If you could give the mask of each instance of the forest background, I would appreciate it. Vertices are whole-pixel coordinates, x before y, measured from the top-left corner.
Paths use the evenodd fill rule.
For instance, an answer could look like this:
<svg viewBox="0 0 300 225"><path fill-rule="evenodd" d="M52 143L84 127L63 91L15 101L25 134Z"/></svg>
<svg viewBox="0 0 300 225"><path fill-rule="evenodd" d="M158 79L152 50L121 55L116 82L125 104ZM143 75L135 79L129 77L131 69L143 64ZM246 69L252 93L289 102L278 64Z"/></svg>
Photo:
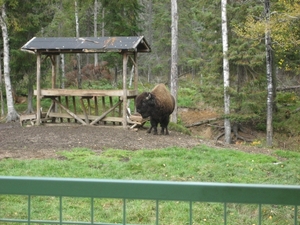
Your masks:
<svg viewBox="0 0 300 225"><path fill-rule="evenodd" d="M76 37L76 12L78 17L79 36L85 37L92 36L145 36L152 49L151 54L140 54L139 59L139 75L142 88L149 88L156 83L168 83L170 79L171 41L171 2L167 0L50 0L0 0L1 5L5 6L10 48L10 75L15 104L22 100L25 95L28 99L27 113L34 111L31 99L35 83L36 63L36 57L20 50L22 46L34 36L43 37ZM206 1L178 0L178 58L179 96L185 96L179 99L178 107L202 108L204 104L222 113L224 93L223 78L223 66L221 18L221 0ZM227 3L228 32L229 48L228 57L230 64L230 83L231 111L230 118L234 130L239 130L245 125L251 126L258 130L266 131L266 108L267 84L265 54L265 24L264 1L258 0L232 0ZM274 130L290 137L298 137L300 129L299 105L300 41L300 1L271 0L271 29L273 62L274 116ZM58 85L65 88L78 86L77 75L79 65L82 75L82 87L87 88L96 84L100 88L117 86L122 61L117 54L100 54L96 57L90 54L81 57L79 62L76 55L66 55L63 59L64 63L61 70ZM43 65L43 87L48 87L51 70L51 63L46 61ZM1 115L5 115L5 108L2 100L1 109Z"/></svg>

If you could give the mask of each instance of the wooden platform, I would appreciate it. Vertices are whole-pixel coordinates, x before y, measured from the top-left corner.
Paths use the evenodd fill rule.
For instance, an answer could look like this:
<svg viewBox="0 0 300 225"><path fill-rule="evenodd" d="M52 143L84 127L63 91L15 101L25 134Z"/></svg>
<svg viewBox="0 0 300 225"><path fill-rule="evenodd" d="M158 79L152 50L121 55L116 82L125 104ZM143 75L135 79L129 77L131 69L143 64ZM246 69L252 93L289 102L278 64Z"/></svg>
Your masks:
<svg viewBox="0 0 300 225"><path fill-rule="evenodd" d="M122 97L124 92L122 91L124 90L106 90L78 89L42 89L41 92L41 96L44 97L72 96L76 97L81 97L108 96L114 97L115 96ZM127 90L127 97L130 98L134 98L138 95L137 91L133 90ZM34 91L34 95L37 95L37 91L35 89Z"/></svg>
<svg viewBox="0 0 300 225"><path fill-rule="evenodd" d="M70 89L42 89L40 93L43 99L47 98L52 100L49 109L42 109L41 119L42 123L61 123L65 122L70 123L79 123L83 125L90 125L105 124L109 123L115 125L129 124L134 125L143 125L147 120L144 121L142 118L131 120L129 111L127 115L123 115L122 107L124 94L123 90L92 90ZM20 118L21 124L25 121L29 121L33 124L37 116L34 114L30 115L25 115ZM126 98L134 100L137 95L137 91L133 90L127 90ZM37 95L37 91L35 90L33 95Z"/></svg>

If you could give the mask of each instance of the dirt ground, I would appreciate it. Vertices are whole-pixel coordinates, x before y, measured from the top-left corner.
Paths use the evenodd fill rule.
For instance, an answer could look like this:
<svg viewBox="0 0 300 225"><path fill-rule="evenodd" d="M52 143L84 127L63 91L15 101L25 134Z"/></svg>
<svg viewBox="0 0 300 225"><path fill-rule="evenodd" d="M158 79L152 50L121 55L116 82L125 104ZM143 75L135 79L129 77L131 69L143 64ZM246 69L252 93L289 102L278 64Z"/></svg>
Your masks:
<svg viewBox="0 0 300 225"><path fill-rule="evenodd" d="M199 126L190 127L192 134L191 136L170 130L170 135L158 135L148 134L145 128L141 128L137 130L124 129L122 126L87 126L71 124L62 124L34 126L21 126L19 122L5 123L0 123L0 159L13 158L26 159L37 158L35 159L50 158L58 158L57 151L68 150L78 147L85 147L100 153L102 151L109 148L130 150L147 149L157 149L176 146L179 147L190 148L200 144L204 144L220 148L227 147L252 153L261 153L268 154L272 153L272 149L258 148L237 143L229 146L224 146L221 140L217 142L212 139L214 134L212 127L206 124ZM202 111L198 110L183 110L178 111L184 125L190 125L208 119L216 118L217 114L211 111L207 110Z"/></svg>

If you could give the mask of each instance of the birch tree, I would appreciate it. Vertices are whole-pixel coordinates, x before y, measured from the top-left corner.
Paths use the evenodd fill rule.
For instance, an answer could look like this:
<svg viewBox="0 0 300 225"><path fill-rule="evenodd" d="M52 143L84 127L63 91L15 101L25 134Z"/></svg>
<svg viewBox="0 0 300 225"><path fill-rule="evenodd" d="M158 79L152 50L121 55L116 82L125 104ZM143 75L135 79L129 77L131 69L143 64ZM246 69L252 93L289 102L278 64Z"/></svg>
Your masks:
<svg viewBox="0 0 300 225"><path fill-rule="evenodd" d="M1 115L0 113L0 119L4 114L4 104L3 93L2 89L3 85L2 72L2 60L1 62L2 58L2 53L0 53L0 103L1 107L0 111Z"/></svg>
<svg viewBox="0 0 300 225"><path fill-rule="evenodd" d="M178 66L177 68L178 60L178 19L177 4L177 0L171 0L171 14L172 18L171 31L171 74L170 79L171 93L175 99L175 108L173 114L172 112L171 120L172 122L177 123L177 100L178 80Z"/></svg>
<svg viewBox="0 0 300 225"><path fill-rule="evenodd" d="M94 3L94 37L97 37L97 25L98 9L98 4L97 0L95 0ZM98 55L96 52L94 55L94 66L96 67L98 64Z"/></svg>
<svg viewBox="0 0 300 225"><path fill-rule="evenodd" d="M273 128L272 122L273 114L273 90L272 69L272 62L271 41L270 20L270 0L265 0L264 2L265 18L266 22L265 33L265 37L266 57L266 65L267 85L267 120L266 141L268 146L272 146Z"/></svg>
<svg viewBox="0 0 300 225"><path fill-rule="evenodd" d="M224 121L225 135L225 142L226 144L230 144L231 140L231 127L230 120L228 117L230 113L230 96L229 92L230 82L229 63L228 56L228 40L227 19L227 9L226 11L227 4L227 0L222 0L221 3L221 8L222 28L222 36L223 56L223 69L224 89L224 111L225 117Z"/></svg>
<svg viewBox="0 0 300 225"><path fill-rule="evenodd" d="M14 107L11 82L10 77L10 68L9 61L10 63L9 52L9 39L7 25L6 20L7 22L6 10L5 5L4 3L1 7L0 25L2 30L3 44L3 64L4 78L6 95L7 105L7 113L6 122L15 121L20 117Z"/></svg>
<svg viewBox="0 0 300 225"><path fill-rule="evenodd" d="M77 76L78 88L80 89L82 88L81 75L81 58L79 53L77 53L77 63L78 71ZM79 26L78 11L78 7L77 2L76 0L74 1L75 5L75 16L76 32L76 36L78 39L80 35L79 34Z"/></svg>

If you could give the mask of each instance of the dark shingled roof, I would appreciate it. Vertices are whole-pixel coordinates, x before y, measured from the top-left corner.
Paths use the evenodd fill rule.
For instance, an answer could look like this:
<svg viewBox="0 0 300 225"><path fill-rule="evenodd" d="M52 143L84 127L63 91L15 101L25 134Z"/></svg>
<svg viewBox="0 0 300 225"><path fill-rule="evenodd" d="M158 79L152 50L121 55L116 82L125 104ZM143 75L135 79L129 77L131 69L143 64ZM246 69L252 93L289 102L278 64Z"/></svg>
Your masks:
<svg viewBox="0 0 300 225"><path fill-rule="evenodd" d="M33 53L48 54L73 53L94 53L117 52L124 52L128 51L133 52L151 52L151 49L147 42L143 36L132 36L130 37L82 37L78 38L70 37L34 37L23 46L22 46L21 50L26 51Z"/></svg>

